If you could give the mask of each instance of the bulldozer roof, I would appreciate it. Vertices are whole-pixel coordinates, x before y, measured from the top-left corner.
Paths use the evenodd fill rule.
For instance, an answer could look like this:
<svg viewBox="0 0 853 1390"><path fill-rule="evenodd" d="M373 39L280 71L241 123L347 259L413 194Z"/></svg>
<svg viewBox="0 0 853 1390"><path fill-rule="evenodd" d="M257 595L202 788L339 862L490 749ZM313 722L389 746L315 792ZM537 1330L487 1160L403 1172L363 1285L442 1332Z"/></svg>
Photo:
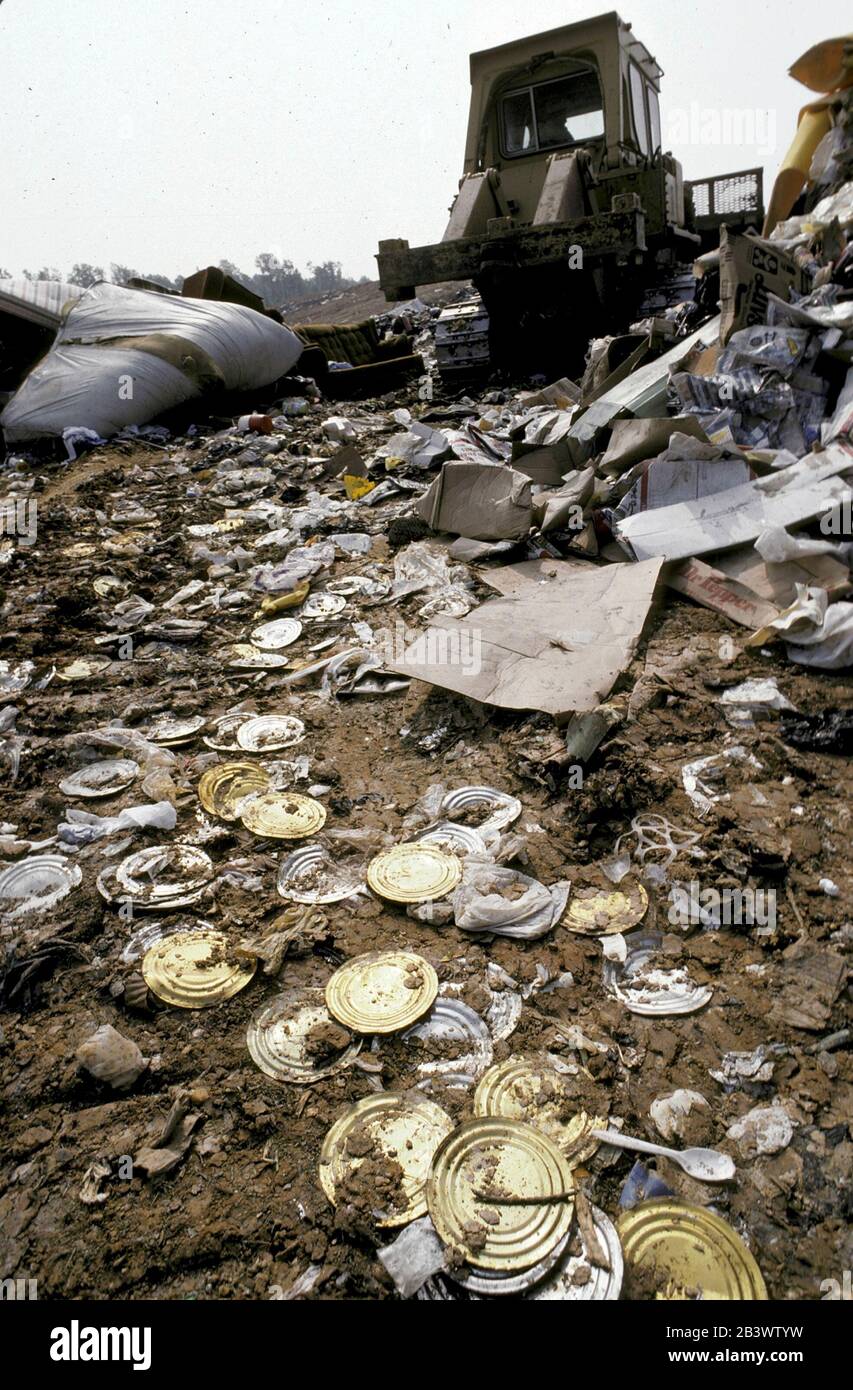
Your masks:
<svg viewBox="0 0 853 1390"><path fill-rule="evenodd" d="M626 23L614 10L595 17L472 53L470 57L470 75L472 84L486 76L504 70L508 63L527 63L591 44L614 41L630 51L630 55L658 91L663 71L643 43L634 36L630 23Z"/></svg>

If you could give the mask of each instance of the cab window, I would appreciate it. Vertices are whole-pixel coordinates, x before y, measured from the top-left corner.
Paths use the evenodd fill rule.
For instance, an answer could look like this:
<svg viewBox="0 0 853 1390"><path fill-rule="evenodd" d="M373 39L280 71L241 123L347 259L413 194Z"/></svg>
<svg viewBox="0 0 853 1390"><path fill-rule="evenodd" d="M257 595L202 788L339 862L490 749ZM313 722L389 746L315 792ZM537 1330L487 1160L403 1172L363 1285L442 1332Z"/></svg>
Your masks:
<svg viewBox="0 0 853 1390"><path fill-rule="evenodd" d="M653 154L662 148L660 112L658 94L650 84L647 89L648 108L649 112L651 133L651 150Z"/></svg>
<svg viewBox="0 0 853 1390"><path fill-rule="evenodd" d="M503 98L501 105L504 154L509 157L539 150L547 150L601 138L604 134L604 112L597 75L590 68L562 78L511 92Z"/></svg>
<svg viewBox="0 0 853 1390"><path fill-rule="evenodd" d="M646 111L644 89L645 84L638 68L632 63L630 67L630 76L633 118L638 147L643 155L647 156L651 153L649 139Z"/></svg>

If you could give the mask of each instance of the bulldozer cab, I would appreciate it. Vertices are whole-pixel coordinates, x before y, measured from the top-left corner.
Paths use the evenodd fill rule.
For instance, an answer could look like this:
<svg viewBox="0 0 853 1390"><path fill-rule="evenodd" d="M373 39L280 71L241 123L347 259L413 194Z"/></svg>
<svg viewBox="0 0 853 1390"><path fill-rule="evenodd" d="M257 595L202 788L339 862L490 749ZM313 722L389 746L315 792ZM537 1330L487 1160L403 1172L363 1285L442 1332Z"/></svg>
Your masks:
<svg viewBox="0 0 853 1390"><path fill-rule="evenodd" d="M659 84L662 73L654 58L614 11L598 17L476 53L470 57L471 97L464 166L465 177L492 170L499 176L490 182L497 207L491 214L511 217L516 224L534 223L552 156L585 152L593 176L652 161L661 148ZM574 214L609 210L609 191L601 208L585 206L578 187Z"/></svg>
<svg viewBox="0 0 853 1390"><path fill-rule="evenodd" d="M615 11L470 55L471 94L463 172L441 242L413 248L403 239L381 241L377 258L381 285L389 301L410 298L418 285L469 280L480 300L453 328L443 375L465 355L449 348L471 339L470 365L489 360L516 374L525 368L559 376L583 358L591 324L606 333L692 296L692 262L725 222L744 227L761 220L761 170L747 170L686 187L679 162L662 145L659 94L662 68ZM471 321L480 324L479 337L470 330ZM488 354L480 350L487 330Z"/></svg>

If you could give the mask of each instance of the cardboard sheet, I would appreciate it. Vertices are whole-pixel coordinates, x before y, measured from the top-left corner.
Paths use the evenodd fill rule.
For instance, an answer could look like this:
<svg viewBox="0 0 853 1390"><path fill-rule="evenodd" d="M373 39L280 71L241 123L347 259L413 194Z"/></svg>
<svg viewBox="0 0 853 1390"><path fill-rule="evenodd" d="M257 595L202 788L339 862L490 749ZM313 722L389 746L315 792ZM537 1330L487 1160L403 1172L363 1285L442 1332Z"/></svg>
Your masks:
<svg viewBox="0 0 853 1390"><path fill-rule="evenodd" d="M597 432L607 426L618 416L624 413L640 417L662 417L666 413L670 369L678 367L693 351L717 344L721 318L717 316L704 325L693 335L680 341L666 353L654 361L640 367L614 388L603 395L585 410L568 432L569 443L591 448Z"/></svg>
<svg viewBox="0 0 853 1390"><path fill-rule="evenodd" d="M601 462L601 471L610 476L619 476L642 460L656 457L668 446L673 433L682 433L708 443L707 437L696 416L689 416L620 420L614 422L608 448Z"/></svg>
<svg viewBox="0 0 853 1390"><path fill-rule="evenodd" d="M574 713L592 710L605 699L619 675L631 661L650 610L662 564L658 558L640 564L561 566L557 578L526 584L515 597L488 600L462 620L447 619L436 624L406 650L401 661L388 668L487 704L509 709L544 711L563 721ZM517 568L509 565L502 574Z"/></svg>
<svg viewBox="0 0 853 1390"><path fill-rule="evenodd" d="M853 469L853 450L836 444L822 453L809 455L772 474L711 496L636 514L618 523L614 531L620 541L628 544L638 561L657 554L669 560L685 559L732 548L755 540L764 530L774 526L788 526L820 515L849 492L849 484L836 475Z"/></svg>
<svg viewBox="0 0 853 1390"><path fill-rule="evenodd" d="M532 484L528 477L502 464L451 463L443 464L441 472L415 507L416 512L435 531L456 534L471 540L491 541L505 539L520 539L529 532L532 522Z"/></svg>
<svg viewBox="0 0 853 1390"><path fill-rule="evenodd" d="M668 569L665 573L666 582L669 587L711 610L720 613L752 631L774 620L779 614L778 608L752 591L745 585L700 560L690 559Z"/></svg>
<svg viewBox="0 0 853 1390"><path fill-rule="evenodd" d="M750 545L714 557L713 563L716 570L739 581L760 597L780 610L789 606L796 599L796 584L826 588L831 600L847 595L851 588L848 567L830 555L815 555L777 563L765 562Z"/></svg>
<svg viewBox="0 0 853 1390"><path fill-rule="evenodd" d="M809 288L807 277L794 258L786 253L777 243L733 232L724 226L721 230L720 292L722 309L720 333L720 341L724 346L738 329L767 323L768 294L774 294L787 301L790 288L803 295Z"/></svg>

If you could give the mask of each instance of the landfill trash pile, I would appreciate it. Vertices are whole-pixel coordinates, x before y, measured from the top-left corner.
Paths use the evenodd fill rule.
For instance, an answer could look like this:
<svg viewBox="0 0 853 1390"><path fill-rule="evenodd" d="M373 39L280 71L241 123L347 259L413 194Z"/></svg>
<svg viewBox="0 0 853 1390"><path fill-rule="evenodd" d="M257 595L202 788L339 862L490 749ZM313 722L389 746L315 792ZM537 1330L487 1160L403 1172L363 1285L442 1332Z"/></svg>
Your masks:
<svg viewBox="0 0 853 1390"><path fill-rule="evenodd" d="M403 304L375 332L409 332L425 372L385 396L330 403L307 376L279 391L280 377L301 370L290 330L270 320L254 367L218 336L226 370L253 394L244 414L223 416L188 386L190 365L169 360L167 316L236 307L165 298L157 348L101 344L105 310L134 319L134 291L86 291L69 315L96 314L91 340L67 353L63 334L6 407L0 738L6 790L0 840L0 1071L5 1109L0 1209L5 1264L38 1277L40 1298L817 1299L822 1280L853 1264L849 1211L853 1151L848 956L853 941L850 782L853 639L853 88L835 94L804 212L782 216L763 238L733 234L697 264L708 313L680 308L631 327L643 350L621 358L616 340L592 338L583 381L487 383L452 395L437 380L436 306ZM134 418L41 410L51 375L100 411L106 354L138 353L175 396ZM158 418L178 400L198 414L181 429ZM756 266L774 263L774 289L755 295Z"/></svg>

